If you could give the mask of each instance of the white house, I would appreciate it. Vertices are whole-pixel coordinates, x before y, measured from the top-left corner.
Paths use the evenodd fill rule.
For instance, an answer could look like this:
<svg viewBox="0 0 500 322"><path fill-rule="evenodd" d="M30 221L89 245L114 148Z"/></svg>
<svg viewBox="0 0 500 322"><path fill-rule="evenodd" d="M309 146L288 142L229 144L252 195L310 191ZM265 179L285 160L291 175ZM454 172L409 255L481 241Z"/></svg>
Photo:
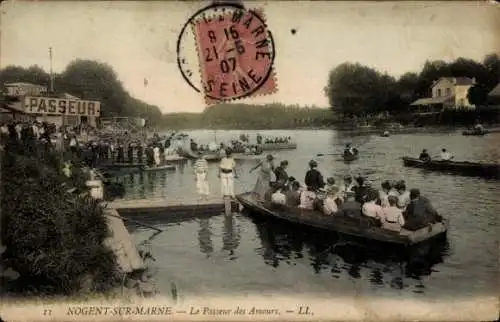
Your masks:
<svg viewBox="0 0 500 322"><path fill-rule="evenodd" d="M442 77L435 81L431 86L432 97L419 99L410 104L411 107L414 112L429 113L438 113L447 108L466 108L475 109L474 105L470 104L467 97L468 91L475 83L475 80L467 77Z"/></svg>

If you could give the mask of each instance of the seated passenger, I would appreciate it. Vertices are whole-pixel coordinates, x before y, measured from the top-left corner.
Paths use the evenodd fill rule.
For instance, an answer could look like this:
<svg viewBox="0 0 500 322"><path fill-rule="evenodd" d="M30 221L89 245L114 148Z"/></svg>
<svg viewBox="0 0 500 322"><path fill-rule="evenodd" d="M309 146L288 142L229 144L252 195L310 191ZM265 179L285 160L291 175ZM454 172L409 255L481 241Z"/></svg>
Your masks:
<svg viewBox="0 0 500 322"><path fill-rule="evenodd" d="M416 230L437 222L441 222L442 218L434 208L431 203L430 200L425 197L420 195L419 189L411 189L410 195L411 201L406 210L404 214L405 218L405 228L409 230Z"/></svg>
<svg viewBox="0 0 500 322"><path fill-rule="evenodd" d="M286 195L283 193L281 189L276 189L278 190L271 195L271 200L272 204L279 205L286 205Z"/></svg>
<svg viewBox="0 0 500 322"><path fill-rule="evenodd" d="M338 212L338 210L337 201L336 203L338 188L334 186L332 188L327 190L326 193L326 197L324 201L323 202L323 211L325 215L333 215Z"/></svg>
<svg viewBox="0 0 500 322"><path fill-rule="evenodd" d="M398 207L404 212L406 209L410 202L410 193L406 190L406 186L404 181L401 181L396 184L395 189L397 190L398 194Z"/></svg>
<svg viewBox="0 0 500 322"><path fill-rule="evenodd" d="M382 228L393 231L399 232L405 223L404 217L402 211L397 206L398 198L394 196L389 196L388 198L389 206L384 208L383 207L384 216L382 222Z"/></svg>
<svg viewBox="0 0 500 322"><path fill-rule="evenodd" d="M365 181L363 177L360 176L356 178L357 186L353 187L355 194L356 201L361 204L363 204L364 203L369 189L368 188L364 183Z"/></svg>
<svg viewBox="0 0 500 322"><path fill-rule="evenodd" d="M316 193L315 193L313 188L308 186L307 190L302 192L300 196L300 203L299 208L314 210L314 202L316 198Z"/></svg>
<svg viewBox="0 0 500 322"><path fill-rule="evenodd" d="M426 162L431 161L431 158L426 149L423 149L419 157L419 160Z"/></svg>
<svg viewBox="0 0 500 322"><path fill-rule="evenodd" d="M351 144L346 144L344 151L344 156L351 156L355 154L356 154L357 150L353 148L352 148Z"/></svg>
<svg viewBox="0 0 500 322"><path fill-rule="evenodd" d="M275 177L277 182L281 182L286 183L289 177L286 171L286 170L288 166L288 161L286 160L282 160L284 161L281 161L279 166L274 169L274 171Z"/></svg>
<svg viewBox="0 0 500 322"><path fill-rule="evenodd" d="M443 148L440 156L442 158L440 159L444 161L448 161L454 158L453 157L451 154L452 153L447 152L447 150Z"/></svg>
<svg viewBox="0 0 500 322"><path fill-rule="evenodd" d="M389 200L388 202L389 193L391 189L391 185L389 181L386 180L381 183L381 189L379 192L379 198L378 202L380 206L384 208L389 206Z"/></svg>
<svg viewBox="0 0 500 322"><path fill-rule="evenodd" d="M286 196L287 201L287 205L292 207L299 206L301 201L300 196L301 198L300 183L296 181L293 181L290 186L291 186L291 189L287 191Z"/></svg>
<svg viewBox="0 0 500 322"><path fill-rule="evenodd" d="M353 182L352 177L349 175L348 175L344 177L344 183L340 185L338 194L341 196L343 202L346 198L346 193L350 191L353 191L353 189L355 185Z"/></svg>
<svg viewBox="0 0 500 322"><path fill-rule="evenodd" d="M366 198L366 202L363 204L362 208L362 212L365 216L373 218L381 222L382 222L383 218L384 218L384 214L383 210L381 206L376 204L377 196L373 191L371 191L367 194Z"/></svg>
<svg viewBox="0 0 500 322"><path fill-rule="evenodd" d="M328 177L327 180L326 184L324 188L325 192L328 194L329 191L335 189L335 191L338 191L338 189L335 185L335 179L332 177Z"/></svg>
<svg viewBox="0 0 500 322"><path fill-rule="evenodd" d="M270 187L264 194L264 201L271 201L272 199L272 195L277 192L278 189L274 183L273 182L270 186Z"/></svg>
<svg viewBox="0 0 500 322"><path fill-rule="evenodd" d="M358 218L362 216L361 208L362 208L361 204L356 201L355 198L355 193L349 190L346 194L346 199L344 203L342 204L338 213L340 215L349 217Z"/></svg>

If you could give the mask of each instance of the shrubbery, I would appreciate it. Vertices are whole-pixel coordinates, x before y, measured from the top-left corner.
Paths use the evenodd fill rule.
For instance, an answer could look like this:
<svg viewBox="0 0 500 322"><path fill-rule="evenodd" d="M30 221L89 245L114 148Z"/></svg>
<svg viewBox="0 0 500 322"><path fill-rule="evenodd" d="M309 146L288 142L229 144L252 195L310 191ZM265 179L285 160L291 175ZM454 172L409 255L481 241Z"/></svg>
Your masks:
<svg viewBox="0 0 500 322"><path fill-rule="evenodd" d="M73 167L74 178L68 178L62 174L60 161L57 154L35 142L30 150L29 145L10 142L2 153L1 184L2 242L8 249L3 255L4 266L9 266L21 274L15 285L15 290L24 292L29 291L45 294L70 294L79 290L83 280L92 279L91 291L107 291L119 281L119 275L114 254L102 244L108 232L102 207L94 200L88 197L70 193L68 190L75 187L81 191L83 179L81 171L77 166Z"/></svg>

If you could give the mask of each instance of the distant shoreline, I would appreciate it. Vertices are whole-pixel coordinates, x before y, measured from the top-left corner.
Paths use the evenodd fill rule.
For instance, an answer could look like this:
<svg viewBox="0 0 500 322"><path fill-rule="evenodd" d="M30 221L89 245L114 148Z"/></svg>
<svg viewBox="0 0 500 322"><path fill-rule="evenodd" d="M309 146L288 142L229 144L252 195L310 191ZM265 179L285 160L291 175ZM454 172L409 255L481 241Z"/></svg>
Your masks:
<svg viewBox="0 0 500 322"><path fill-rule="evenodd" d="M284 128L250 128L246 129L236 128L226 128L222 127L217 129L203 128L195 128L175 129L175 131L238 131L242 132L249 131L275 131L312 130L310 131L319 130L332 130L346 134L346 133L357 134L381 134L382 132L387 130L391 134L400 134L423 133L446 133L466 130L468 127L460 126L456 127L446 126L436 126L414 127L409 127L389 129L386 127L372 127L350 128L337 128L333 126L310 126L308 127L296 127L292 128L288 127ZM484 128L492 133L500 132L500 124L496 124ZM166 128L164 129L160 129L160 131L170 131L171 129Z"/></svg>

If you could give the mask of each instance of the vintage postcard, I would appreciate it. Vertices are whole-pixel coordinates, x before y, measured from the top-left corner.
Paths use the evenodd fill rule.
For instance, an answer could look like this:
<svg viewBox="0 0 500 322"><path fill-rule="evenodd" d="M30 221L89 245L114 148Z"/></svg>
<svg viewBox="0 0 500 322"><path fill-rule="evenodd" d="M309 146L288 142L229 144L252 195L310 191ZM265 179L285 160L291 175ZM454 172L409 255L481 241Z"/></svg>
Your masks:
<svg viewBox="0 0 500 322"><path fill-rule="evenodd" d="M499 317L500 109L500 5L485 1L344 1L178 1L3 1L0 6L0 250L1 254L0 321L494 321Z"/></svg>

